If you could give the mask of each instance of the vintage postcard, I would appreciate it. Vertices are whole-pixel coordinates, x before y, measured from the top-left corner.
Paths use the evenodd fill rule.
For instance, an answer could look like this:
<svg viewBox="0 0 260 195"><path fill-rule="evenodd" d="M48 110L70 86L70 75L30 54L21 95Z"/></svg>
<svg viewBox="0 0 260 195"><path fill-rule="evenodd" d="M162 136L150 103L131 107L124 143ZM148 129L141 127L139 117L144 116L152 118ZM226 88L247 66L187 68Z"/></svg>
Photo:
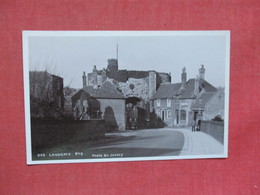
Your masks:
<svg viewBox="0 0 260 195"><path fill-rule="evenodd" d="M27 164L69 163L156 160L211 158L226 158L228 148L229 75L230 41L230 31L225 31L23 31L23 54L26 134Z"/></svg>

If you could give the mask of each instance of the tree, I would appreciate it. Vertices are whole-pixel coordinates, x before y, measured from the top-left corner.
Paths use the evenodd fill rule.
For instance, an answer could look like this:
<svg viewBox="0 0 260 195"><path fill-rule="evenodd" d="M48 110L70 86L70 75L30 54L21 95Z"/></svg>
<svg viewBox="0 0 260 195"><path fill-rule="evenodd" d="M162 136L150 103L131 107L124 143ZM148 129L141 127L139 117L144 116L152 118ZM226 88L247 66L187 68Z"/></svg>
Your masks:
<svg viewBox="0 0 260 195"><path fill-rule="evenodd" d="M223 120L221 116L219 115L215 116L212 120L213 121L221 121L222 123Z"/></svg>
<svg viewBox="0 0 260 195"><path fill-rule="evenodd" d="M31 117L36 118L46 119L47 118L53 118L57 119L62 117L62 113L64 104L63 85L63 78L51 74L46 71L30 71L29 77L30 83L30 97L31 113Z"/></svg>

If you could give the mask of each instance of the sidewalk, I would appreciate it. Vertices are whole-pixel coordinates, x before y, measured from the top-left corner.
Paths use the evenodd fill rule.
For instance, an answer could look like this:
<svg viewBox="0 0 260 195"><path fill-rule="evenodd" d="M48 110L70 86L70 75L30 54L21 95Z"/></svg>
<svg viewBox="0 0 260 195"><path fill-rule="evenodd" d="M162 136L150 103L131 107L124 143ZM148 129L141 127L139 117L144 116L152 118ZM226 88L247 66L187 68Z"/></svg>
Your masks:
<svg viewBox="0 0 260 195"><path fill-rule="evenodd" d="M224 153L224 145L219 142L208 134L199 131L193 132L191 131L191 127L183 128L176 128L167 127L159 129L152 129L133 131L129 130L121 132L106 133L106 137L110 137L120 139L134 136L135 138L128 140L126 144L120 143L129 147L130 142L135 142L133 147L139 147L141 144L141 147L146 148L154 147L158 142L162 138L158 139L161 135L165 136L170 135L169 132L180 132L184 137L183 143L183 147L175 147L171 145L177 141L173 141L173 138L169 136L167 137L171 140L167 144L165 139L161 145L162 149L163 148L173 148L180 151L179 156L200 155L220 155ZM150 140L154 143L145 143ZM170 156L173 154L169 153L168 155ZM157 149L160 146L156 145ZM143 138L147 138L144 141ZM158 138L158 134L160 135Z"/></svg>
<svg viewBox="0 0 260 195"><path fill-rule="evenodd" d="M205 133L199 131L193 132L192 133L191 128L182 128L178 129L173 129L175 130L183 133L184 134L184 138L185 140L183 148L180 154L180 156L185 155L208 155L223 154L224 152L224 145L219 142L209 135Z"/></svg>

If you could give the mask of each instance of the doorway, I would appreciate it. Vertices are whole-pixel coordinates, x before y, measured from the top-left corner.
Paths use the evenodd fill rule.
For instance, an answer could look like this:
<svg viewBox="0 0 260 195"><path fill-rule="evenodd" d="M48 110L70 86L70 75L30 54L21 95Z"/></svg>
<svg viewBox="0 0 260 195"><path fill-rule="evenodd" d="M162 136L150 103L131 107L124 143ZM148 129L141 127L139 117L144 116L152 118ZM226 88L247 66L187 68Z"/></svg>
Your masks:
<svg viewBox="0 0 260 195"><path fill-rule="evenodd" d="M165 117L165 110L162 110L161 113L161 118L164 123Z"/></svg>

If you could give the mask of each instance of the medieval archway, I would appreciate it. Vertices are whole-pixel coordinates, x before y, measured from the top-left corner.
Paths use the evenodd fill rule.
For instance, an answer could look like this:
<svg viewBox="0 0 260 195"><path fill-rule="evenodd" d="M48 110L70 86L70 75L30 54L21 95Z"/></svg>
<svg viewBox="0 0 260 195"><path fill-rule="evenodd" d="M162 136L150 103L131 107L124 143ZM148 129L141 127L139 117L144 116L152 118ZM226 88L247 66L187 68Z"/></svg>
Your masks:
<svg viewBox="0 0 260 195"><path fill-rule="evenodd" d="M147 118L149 114L149 107L147 107L142 99L137 97L127 97L125 103L126 101L126 129L132 129L130 130L139 129L143 129L147 127Z"/></svg>

